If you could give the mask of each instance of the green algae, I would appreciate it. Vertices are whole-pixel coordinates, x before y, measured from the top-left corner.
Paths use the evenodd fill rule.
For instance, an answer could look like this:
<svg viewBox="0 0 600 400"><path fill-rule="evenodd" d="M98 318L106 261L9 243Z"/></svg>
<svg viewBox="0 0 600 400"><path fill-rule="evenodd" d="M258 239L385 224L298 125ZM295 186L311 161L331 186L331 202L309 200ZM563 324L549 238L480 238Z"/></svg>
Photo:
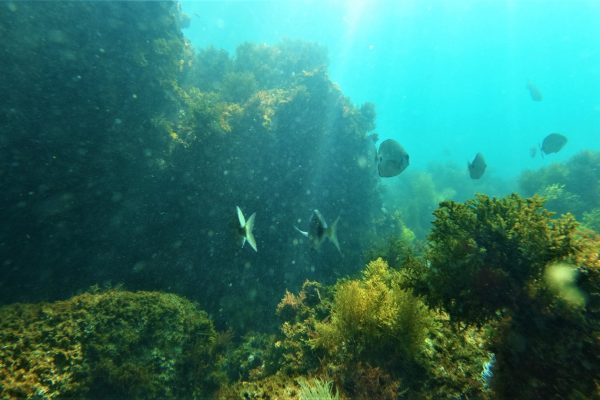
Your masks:
<svg viewBox="0 0 600 400"><path fill-rule="evenodd" d="M364 399L394 399L407 394L423 398L449 395L483 397L485 393L479 374L488 354L483 348L483 333L473 327L459 332L452 329L447 315L429 310L422 300L403 287L405 274L390 268L385 261L380 259L370 262L359 279L344 279L332 286L324 286L316 282L306 281L297 295L287 291L276 309L282 321L280 332L271 350L271 370L277 371L274 375L264 374L252 381L257 393L279 375L303 379L310 376L335 382L341 398Z"/></svg>
<svg viewBox="0 0 600 400"><path fill-rule="evenodd" d="M436 219L425 254L417 256L402 238L387 250L399 268L391 268L381 259L370 262L359 277L341 279L331 287L307 280L298 294L286 291L276 311L282 322L277 337L266 341L269 367L261 369L261 373L228 387L234 398L264 398L271 389L275 398L296 397L289 380L315 378L334 382L341 398L364 399L431 398L593 398L598 396L599 373L596 361L600 353L599 335L600 237L592 231L580 229L571 215L557 217L544 209L542 198L523 199L515 194L499 200L480 195L464 203L443 202L435 213ZM569 301L546 277L555 261L562 261L570 273L569 287L585 295L585 303Z"/></svg>
<svg viewBox="0 0 600 400"><path fill-rule="evenodd" d="M539 197L524 199L515 194L502 199L490 198L484 195L477 195L475 199L460 203L450 201L442 202L434 214L436 218L429 240L429 251L428 256L431 266L425 279L430 288L428 298L435 306L442 306L452 317L468 323L482 324L499 317L498 311L522 309L530 304L528 285L542 277L545 266L550 262L563 260L576 254L578 246L574 235L577 223L569 213L557 219L552 219L552 214L543 208L543 199Z"/></svg>
<svg viewBox="0 0 600 400"><path fill-rule="evenodd" d="M592 398L598 396L600 369L597 362L600 352L600 328L597 302L600 286L598 267L598 241L595 235L581 230L572 215L565 214L557 218L543 207L543 198L535 197L526 199L513 195L500 199L480 195L464 203L443 202L435 213L436 219L429 239L430 247L428 255L431 265L422 275L428 302L447 311L455 322L487 327L489 333L486 348L497 355L491 385L494 395L503 398ZM573 302L560 295L546 275L557 262L580 277L570 283L577 292L579 301ZM586 306L583 298L591 301Z"/></svg>
<svg viewBox="0 0 600 400"><path fill-rule="evenodd" d="M324 381L318 378L309 381L305 380L299 381L300 387L299 400L339 400L339 393L333 389L333 383L330 381Z"/></svg>
<svg viewBox="0 0 600 400"><path fill-rule="evenodd" d="M86 293L64 301L49 303L11 305L0 308L0 361L0 397L9 399L28 398L115 398L148 399L205 398L216 386L216 378L211 363L214 359L213 348L216 334L208 315L186 300L175 295L153 292L131 292L111 290L101 293Z"/></svg>
<svg viewBox="0 0 600 400"><path fill-rule="evenodd" d="M324 347L332 354L344 353L344 346L352 349L348 356L360 360L371 361L389 359L392 369L402 365L402 360L414 358L414 354L423 343L431 322L431 315L423 303L410 292L400 287L400 275L389 268L382 258L369 263L363 273L363 279L343 281L336 285L330 321L317 325L318 338L315 345Z"/></svg>
<svg viewBox="0 0 600 400"><path fill-rule="evenodd" d="M600 208L595 208L590 211L584 212L582 219L582 224L588 228L600 233Z"/></svg>
<svg viewBox="0 0 600 400"><path fill-rule="evenodd" d="M598 177L600 170L600 152L586 150L576 154L565 163L555 163L541 169L522 173L519 179L519 185L525 195L530 196L536 193L546 198L546 206L549 210L560 214L569 212L575 215L580 220L586 212L590 212L600 204L600 184Z"/></svg>

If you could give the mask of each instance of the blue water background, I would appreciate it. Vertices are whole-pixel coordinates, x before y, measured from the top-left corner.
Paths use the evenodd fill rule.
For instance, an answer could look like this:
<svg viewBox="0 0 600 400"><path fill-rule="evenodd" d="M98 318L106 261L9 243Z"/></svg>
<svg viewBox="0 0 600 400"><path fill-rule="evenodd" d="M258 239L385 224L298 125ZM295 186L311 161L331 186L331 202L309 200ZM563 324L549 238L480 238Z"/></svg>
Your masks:
<svg viewBox="0 0 600 400"><path fill-rule="evenodd" d="M330 61L330 76L356 105L368 101L375 103L377 112L377 131L382 139L391 138L399 140L411 155L411 168L420 169L433 162L449 162L464 166L478 151L484 154L488 164L488 175L506 178L514 177L524 169L533 169L557 161L563 161L583 149L600 150L600 1L431 1L222 1L182 2L182 10L191 17L191 24L184 32L196 49L212 45L234 54L236 46L244 42L275 44L285 38L315 41L327 47ZM551 132L561 132L569 138L568 144L560 153L531 159L529 151ZM543 95L543 102L533 102L526 87L529 81L535 84Z"/></svg>

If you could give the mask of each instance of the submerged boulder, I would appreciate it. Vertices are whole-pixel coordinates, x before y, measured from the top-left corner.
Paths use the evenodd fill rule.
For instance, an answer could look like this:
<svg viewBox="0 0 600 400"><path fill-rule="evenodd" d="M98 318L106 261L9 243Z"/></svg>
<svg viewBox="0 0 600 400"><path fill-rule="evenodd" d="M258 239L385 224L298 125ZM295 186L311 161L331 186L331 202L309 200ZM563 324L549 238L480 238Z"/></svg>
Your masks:
<svg viewBox="0 0 600 400"><path fill-rule="evenodd" d="M0 307L0 397L4 399L34 398L38 399L65 398L191 399L208 397L216 384L212 361L216 332L207 314L185 299L172 294L153 292L132 292L117 290L82 294L65 301L33 304L16 304Z"/></svg>

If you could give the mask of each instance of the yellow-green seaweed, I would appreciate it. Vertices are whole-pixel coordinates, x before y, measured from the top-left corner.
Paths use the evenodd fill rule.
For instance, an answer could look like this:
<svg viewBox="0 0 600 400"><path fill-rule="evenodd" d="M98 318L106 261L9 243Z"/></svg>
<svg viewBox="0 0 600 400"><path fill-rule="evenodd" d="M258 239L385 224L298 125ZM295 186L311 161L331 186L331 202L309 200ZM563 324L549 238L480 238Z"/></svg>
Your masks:
<svg viewBox="0 0 600 400"><path fill-rule="evenodd" d="M495 354L496 362L492 369L491 390L497 398L597 398L600 394L600 330L598 304L600 289L598 254L598 239L594 233L580 229L572 215L566 213L558 218L543 208L543 198L535 196L526 199L514 194L500 199L479 195L465 203L443 202L435 213L436 218L429 240L429 265L421 277L430 303L447 310L455 322L487 326L489 334L487 348ZM557 286L552 265L566 265L560 270L568 272L568 285ZM572 292L566 296L565 288Z"/></svg>
<svg viewBox="0 0 600 400"><path fill-rule="evenodd" d="M502 198L492 198L481 194L463 203L444 201L434 213L435 219L429 239L428 259L431 264L425 279L429 288L428 299L432 304L443 307L454 318L467 323L481 324L499 318L502 312L521 309L530 305L529 284L541 279L546 265L551 262L563 260L576 254L578 248L575 232L577 224L572 215L566 214L558 218L552 218L553 214L543 208L543 198L536 196L525 199L515 194Z"/></svg>
<svg viewBox="0 0 600 400"><path fill-rule="evenodd" d="M43 399L62 398L194 399L207 397L216 387L216 375L213 371L215 331L209 317L190 302L176 295L154 292L133 292L111 290L99 293L85 293L64 301L49 303L7 305L0 308L0 397L4 399L37 398Z"/></svg>
<svg viewBox="0 0 600 400"><path fill-rule="evenodd" d="M403 359L412 359L425 339L426 333L431 323L431 314L421 300L400 286L400 275L388 267L386 262L380 258L369 263L363 273L363 279L343 281L336 286L330 321L319 323L316 328L320 336L315 341L316 345L325 347L333 354L341 351L345 346L352 349L347 353L358 359L375 360L387 359L394 363L401 363Z"/></svg>

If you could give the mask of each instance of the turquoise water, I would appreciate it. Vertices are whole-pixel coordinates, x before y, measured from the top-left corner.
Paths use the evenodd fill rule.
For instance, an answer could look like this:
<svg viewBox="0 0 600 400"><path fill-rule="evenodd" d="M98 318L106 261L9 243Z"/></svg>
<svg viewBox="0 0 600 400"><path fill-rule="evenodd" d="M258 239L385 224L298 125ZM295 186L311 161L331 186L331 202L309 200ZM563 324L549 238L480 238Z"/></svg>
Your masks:
<svg viewBox="0 0 600 400"><path fill-rule="evenodd" d="M402 1L271 1L183 2L181 9L191 17L191 25L183 31L196 48L214 46L234 53L236 46L245 41L274 44L285 38L315 41L327 47L330 61L330 76L355 103L374 102L377 112L377 130L381 138L394 138L400 141L411 155L411 166L415 169L425 168L432 162L447 162L463 166L478 152L484 153L488 166L486 175L511 179L525 169L535 169L556 161L564 161L583 149L599 150L600 103L600 3L593 1ZM544 158L530 158L530 147L538 147L542 139L551 132L560 132L568 137L569 142L561 152ZM531 81L544 96L541 102L533 102L526 87Z"/></svg>
<svg viewBox="0 0 600 400"><path fill-rule="evenodd" d="M0 353L0 399L49 398L131 399L235 399L302 398L303 378L350 399L442 398L471 399L600 398L600 258L599 50L600 2L401 1L391 2L179 2L173 1L0 1ZM556 154L529 156L552 131L565 135L569 142ZM480 152L488 162L484 175L481 161L467 172L467 162ZM373 104L377 111L378 148L373 142ZM531 95L534 85L544 99Z"/></svg>

